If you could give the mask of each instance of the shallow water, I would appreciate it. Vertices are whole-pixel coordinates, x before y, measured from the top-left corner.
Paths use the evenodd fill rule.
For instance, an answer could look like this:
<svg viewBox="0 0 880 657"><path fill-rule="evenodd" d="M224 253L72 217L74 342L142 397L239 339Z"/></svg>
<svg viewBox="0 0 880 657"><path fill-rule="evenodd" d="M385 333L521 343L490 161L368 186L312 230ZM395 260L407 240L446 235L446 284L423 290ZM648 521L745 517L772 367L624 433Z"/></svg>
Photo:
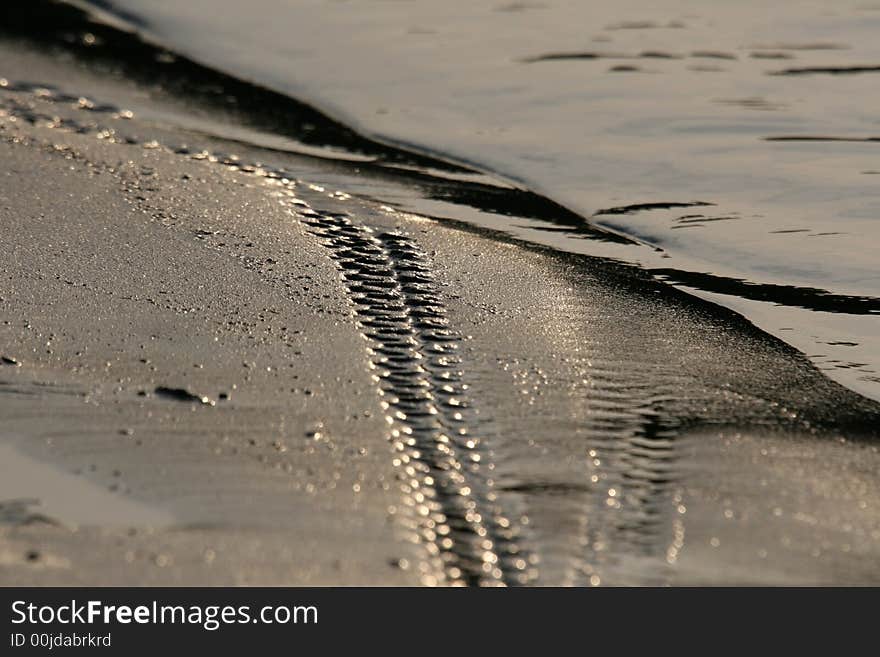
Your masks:
<svg viewBox="0 0 880 657"><path fill-rule="evenodd" d="M799 348L833 378L866 395L880 399L880 275L876 255L880 239L878 124L871 100L878 94L880 5L852 2L703 3L626 1L590 3L559 0L543 2L444 2L381 0L355 3L336 0L221 2L214 0L104 0L94 3L176 53L307 101L362 132L423 152L438 153L545 195L580 215L579 223L547 216L506 220L498 215L422 197L395 200L420 212L480 224L563 250L632 261L697 294L737 310L765 330ZM588 224L625 239L596 239Z"/></svg>

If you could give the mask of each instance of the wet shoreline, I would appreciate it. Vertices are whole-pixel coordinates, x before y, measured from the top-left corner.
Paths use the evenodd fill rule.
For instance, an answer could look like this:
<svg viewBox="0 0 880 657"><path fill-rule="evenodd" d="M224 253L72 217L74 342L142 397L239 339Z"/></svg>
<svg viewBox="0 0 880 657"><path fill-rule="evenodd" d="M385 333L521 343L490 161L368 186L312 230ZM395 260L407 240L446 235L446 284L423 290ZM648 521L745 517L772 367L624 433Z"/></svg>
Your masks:
<svg viewBox="0 0 880 657"><path fill-rule="evenodd" d="M25 90L9 75L0 99L7 175L0 192L6 221L17 227L5 273L15 283L4 296L3 355L16 362L0 369L4 446L35 465L35 483L61 481L73 507L97 489L110 497L89 516L67 514L27 489L2 501L0 581L12 583L201 584L524 584L867 583L880 542L872 473L879 407L828 380L794 349L756 329L740 316L661 284L630 266L542 249L462 225L455 228L345 191L360 180L348 165L270 152L188 132L170 123L176 102L60 60L19 49L5 59L43 82ZM120 529L117 508L138 504L147 510Z"/></svg>
<svg viewBox="0 0 880 657"><path fill-rule="evenodd" d="M874 16L860 7L841 6L834 12L819 12L809 3L788 9L767 7L766 25L755 26L749 7L706 7L702 13L684 12L674 0L649 10L636 0L613 9L599 3L584 23L587 34L573 36L559 17L582 10L560 1L509 11L470 8L461 34L449 31L456 23L447 11L414 3L412 21L423 14L438 22L430 31L394 36L403 18L382 5L373 19L356 8L340 10L318 0L311 0L280 42L286 14L268 3L253 10L277 11L273 26L251 25L264 39L249 46L247 31L236 51L216 51L211 29L225 35L223 19L188 34L191 9L123 0L101 5L100 15L137 31L137 35L88 21L79 10L37 3L28 10L57 24L27 37L76 53L77 57L187 97L227 119L205 126L205 131L230 137L231 124L254 129L238 137L249 143L277 143L282 149L352 161L364 172L363 194L382 192L385 177L405 182L406 191L392 200L400 209L475 225L559 250L627 262L654 272L662 280L734 310L805 353L833 379L861 393L880 400L877 330L877 275L871 247L878 239L872 218L880 208L869 175L873 167L871 119L846 99L865 96L873 47L863 32ZM517 61L555 37L559 43L592 40L591 48L570 52L591 56L581 62L558 57L526 64ZM395 66L368 67L367 62L398 53L430 71L437 83L423 89L414 78L395 79ZM473 72L441 47L451 38L459 39L486 20L487 43L461 42L462 53L475 47ZM618 56L644 70L632 77L605 71ZM26 34L35 22L19 11L7 29ZM676 206L696 200L713 204L703 212L676 211ZM552 28L540 37L529 29L532 20L548 21ZM601 208L650 207L622 214L601 214ZM336 63L339 72L323 78L317 72ZM478 121L488 108L494 118L482 127ZM455 93L425 102L447 87ZM379 95L383 108L366 111ZM289 60L282 44L295 43ZM337 37L313 40L322 30ZM314 22L312 33L297 30ZM425 58L439 47L438 59Z"/></svg>
<svg viewBox="0 0 880 657"><path fill-rule="evenodd" d="M728 309L688 295L624 263L552 250L482 228L407 211L411 180L380 176L348 163L259 148L184 127L205 108L189 98L137 85L123 75L7 44L0 99L2 147L8 167L0 189L4 222L15 229L3 275L14 283L3 295L2 355L14 362L0 366L3 447L34 463L35 478L62 482L73 503L86 489L152 510L120 530L117 510L97 520L4 499L0 528L0 580L10 583L205 584L795 584L870 583L880 545L880 483L876 479L878 404L829 380L803 354Z"/></svg>

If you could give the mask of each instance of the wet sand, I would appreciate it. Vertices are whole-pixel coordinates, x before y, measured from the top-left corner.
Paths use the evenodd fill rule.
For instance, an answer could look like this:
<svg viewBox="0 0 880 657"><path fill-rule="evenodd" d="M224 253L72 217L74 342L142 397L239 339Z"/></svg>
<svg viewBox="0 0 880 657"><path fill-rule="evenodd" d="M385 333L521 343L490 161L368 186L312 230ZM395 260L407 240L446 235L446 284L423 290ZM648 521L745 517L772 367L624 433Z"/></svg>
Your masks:
<svg viewBox="0 0 880 657"><path fill-rule="evenodd" d="M416 216L346 192L360 184L356 167L237 144L183 127L200 110L152 89L4 42L0 95L0 222L4 225L0 333L0 573L1 584L778 584L876 584L880 536L877 436L879 405L830 381L795 350L736 315L654 281L634 268L582 256L563 256L492 234Z"/></svg>

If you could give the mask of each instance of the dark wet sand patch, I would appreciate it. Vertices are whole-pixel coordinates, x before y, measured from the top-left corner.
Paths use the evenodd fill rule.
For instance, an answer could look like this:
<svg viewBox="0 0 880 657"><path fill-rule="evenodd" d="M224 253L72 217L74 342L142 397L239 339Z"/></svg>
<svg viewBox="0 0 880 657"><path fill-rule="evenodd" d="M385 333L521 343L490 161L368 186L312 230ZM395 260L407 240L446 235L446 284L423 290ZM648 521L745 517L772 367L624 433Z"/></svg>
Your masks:
<svg viewBox="0 0 880 657"><path fill-rule="evenodd" d="M782 103L776 103L761 97L749 97L745 98L727 98L717 99L714 101L720 104L738 107L749 110L762 111L774 111L786 108L786 105Z"/></svg>
<svg viewBox="0 0 880 657"><path fill-rule="evenodd" d="M681 60L687 57L697 59L738 60L735 54L711 51L695 51L686 56L676 53L663 50L647 50L634 54L591 51L565 51L544 53L519 59L521 63L534 63L550 61L617 59L643 59L666 60Z"/></svg>
<svg viewBox="0 0 880 657"><path fill-rule="evenodd" d="M700 73L708 72L713 73L725 72L728 69L715 65L710 65L695 65L687 66L688 70Z"/></svg>
<svg viewBox="0 0 880 657"><path fill-rule="evenodd" d="M627 30L641 30L666 29L682 29L686 27L685 23L678 21L671 21L664 23L653 21L641 21L636 20L632 21L622 21L608 25L605 29L610 31Z"/></svg>
<svg viewBox="0 0 880 657"><path fill-rule="evenodd" d="M738 59L737 55L720 51L708 51L705 50L701 51L692 51L689 56L693 58L708 59L735 60Z"/></svg>
<svg viewBox="0 0 880 657"><path fill-rule="evenodd" d="M747 299L770 302L824 312L864 315L880 314L880 298L859 296L840 295L822 289L752 282L720 276L704 272L690 272L681 270L657 268L650 270L660 278L705 291L737 296ZM802 232L797 230L783 232Z"/></svg>
<svg viewBox="0 0 880 657"><path fill-rule="evenodd" d="M758 51L817 51L840 50L847 50L851 47L842 43L824 42L816 42L812 43L809 42L805 43L785 43L760 45L752 46L751 49Z"/></svg>
<svg viewBox="0 0 880 657"><path fill-rule="evenodd" d="M597 210L592 216L631 214L644 211L691 207L706 206L711 206L715 205L714 203L699 201L689 201L687 202L657 202L639 203Z"/></svg>
<svg viewBox="0 0 880 657"><path fill-rule="evenodd" d="M524 63L533 63L545 61L587 60L594 60L608 57L608 55L595 52L560 52L556 53L549 53L522 58L520 61Z"/></svg>
<svg viewBox="0 0 880 657"><path fill-rule="evenodd" d="M700 215L689 215L687 216L679 217L676 221L680 224L707 223L723 221L730 221L741 220L743 217L735 216L714 216L712 217Z"/></svg>
<svg viewBox="0 0 880 657"><path fill-rule="evenodd" d="M664 51L651 50L641 52L638 56L639 58L654 59L680 59L684 58L680 55Z"/></svg>
<svg viewBox="0 0 880 657"><path fill-rule="evenodd" d="M854 75L870 73L880 73L880 65L874 65L852 66L840 65L842 66L793 67L775 71L768 72L768 75L789 76L814 75Z"/></svg>
<svg viewBox="0 0 880 657"><path fill-rule="evenodd" d="M785 52L767 52L758 51L750 53L750 57L754 59L777 60L786 60L793 59L795 55Z"/></svg>
<svg viewBox="0 0 880 657"><path fill-rule="evenodd" d="M547 7L547 5L543 3L531 2L510 2L494 7L493 11L504 13L515 13L533 10L543 9Z"/></svg>
<svg viewBox="0 0 880 657"><path fill-rule="evenodd" d="M775 142L867 142L869 143L880 142L880 137L847 137L814 135L782 135L780 136L770 136L762 138L766 141Z"/></svg>

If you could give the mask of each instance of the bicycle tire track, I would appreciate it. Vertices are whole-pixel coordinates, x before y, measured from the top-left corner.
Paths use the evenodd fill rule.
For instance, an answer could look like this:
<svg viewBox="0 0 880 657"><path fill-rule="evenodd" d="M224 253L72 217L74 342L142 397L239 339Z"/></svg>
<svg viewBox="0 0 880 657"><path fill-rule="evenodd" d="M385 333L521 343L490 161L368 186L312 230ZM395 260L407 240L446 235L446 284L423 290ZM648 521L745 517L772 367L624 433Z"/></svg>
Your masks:
<svg viewBox="0 0 880 657"><path fill-rule="evenodd" d="M401 234L373 232L339 213L321 212L310 208L298 211L330 250L341 271L365 336L370 340L371 363L403 479L402 486L410 511L407 524L427 547L431 569L442 574L437 581L454 585L493 585L526 584L536 576L529 557L518 544L519 527L500 509L491 476L493 465L485 441L485 427L468 396L457 353L460 337L450 327L426 257L411 239Z"/></svg>

